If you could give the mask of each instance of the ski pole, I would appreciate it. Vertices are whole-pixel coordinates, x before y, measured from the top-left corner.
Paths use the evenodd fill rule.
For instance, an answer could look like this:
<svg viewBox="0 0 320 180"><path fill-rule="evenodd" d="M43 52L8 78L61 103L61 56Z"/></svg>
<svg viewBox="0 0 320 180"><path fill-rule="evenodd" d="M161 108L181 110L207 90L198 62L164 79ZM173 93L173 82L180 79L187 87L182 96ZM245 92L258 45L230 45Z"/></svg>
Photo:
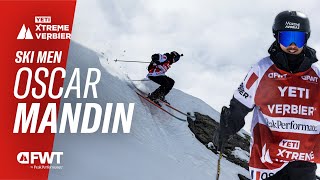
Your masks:
<svg viewBox="0 0 320 180"><path fill-rule="evenodd" d="M130 80L133 81L151 81L147 79L143 79L141 80Z"/></svg>
<svg viewBox="0 0 320 180"><path fill-rule="evenodd" d="M220 137L221 129L219 131L218 136L216 138L218 137L219 140L218 145L218 150L220 150L219 155L217 167L217 171L216 180L219 180L221 167L221 160L223 155L224 145L225 142L228 141L228 138L222 138L220 141ZM224 126L224 128L228 128L228 118L230 115L230 110L225 106L223 106L221 112L220 117L220 128L221 128L221 126Z"/></svg>
<svg viewBox="0 0 320 180"><path fill-rule="evenodd" d="M116 59L113 61L118 62L129 62L142 63L149 63L151 62L141 61L134 61L120 60Z"/></svg>
<svg viewBox="0 0 320 180"><path fill-rule="evenodd" d="M219 180L221 168L221 161L223 154L223 142L221 145L221 149L220 149L218 161L217 166L217 171L216 180Z"/></svg>

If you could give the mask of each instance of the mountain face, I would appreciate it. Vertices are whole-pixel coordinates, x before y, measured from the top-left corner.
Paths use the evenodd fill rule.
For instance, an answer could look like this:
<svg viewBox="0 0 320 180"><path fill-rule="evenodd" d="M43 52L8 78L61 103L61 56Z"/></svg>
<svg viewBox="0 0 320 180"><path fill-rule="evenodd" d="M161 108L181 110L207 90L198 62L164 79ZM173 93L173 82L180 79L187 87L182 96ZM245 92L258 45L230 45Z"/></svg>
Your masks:
<svg viewBox="0 0 320 180"><path fill-rule="evenodd" d="M131 130L129 134L121 133L121 125L120 128L120 133L115 134L109 133L103 134L100 129L96 133L88 134L72 134L66 128L66 133L55 135L53 151L63 151L65 155L62 160L63 170L50 170L49 179L104 179L129 180L133 179L146 180L159 180L168 179L183 180L188 179L192 180L196 179L203 180L215 178L216 174L218 156L202 144L194 135L188 126L188 122L178 121L149 103L139 98L130 85L122 68L116 63L107 59L107 54L102 55L82 46L74 42L71 42L67 66L67 73L64 84L64 89L69 83L73 71L76 67L80 69L80 87L83 92L87 74L88 68L98 68L101 72L101 80L97 85L97 91L98 99L91 96L87 98L77 98L76 92L71 92L68 98L61 98L61 104L70 103L74 105L77 103L96 103L103 107L108 103L124 103L126 109L129 103L135 103L135 107L133 115ZM167 97L171 105L185 112L190 112L196 115L196 112L209 116L213 119L219 120L219 113L201 100L174 88ZM246 169L235 164L223 158L221 162L221 180L239 179L238 174L249 177L249 173ZM144 92L149 92L155 89L157 85L149 81L141 83L135 85ZM83 114L80 114L80 120L79 124L82 124ZM90 117L89 124L93 123L93 117ZM113 123L114 113L109 124Z"/></svg>

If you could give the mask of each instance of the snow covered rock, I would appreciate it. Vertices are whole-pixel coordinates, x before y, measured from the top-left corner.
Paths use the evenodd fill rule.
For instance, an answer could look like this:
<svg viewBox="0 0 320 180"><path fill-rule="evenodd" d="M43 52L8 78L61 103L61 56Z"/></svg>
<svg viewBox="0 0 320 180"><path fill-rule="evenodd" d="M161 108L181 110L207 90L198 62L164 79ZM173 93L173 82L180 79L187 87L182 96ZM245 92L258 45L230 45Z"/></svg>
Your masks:
<svg viewBox="0 0 320 180"><path fill-rule="evenodd" d="M216 154L218 154L218 153L215 146L212 146L213 136L214 132L216 131L220 124L216 121L218 120L213 119L209 116L201 114L196 112L197 113L194 113L196 118L195 121L191 120L190 118L188 119L189 127L194 134L197 139L209 149ZM245 138L237 134L236 134L229 139L228 143L226 143L224 153L226 155L226 159L248 170L248 159L250 142L250 138L251 137L246 134L245 133Z"/></svg>

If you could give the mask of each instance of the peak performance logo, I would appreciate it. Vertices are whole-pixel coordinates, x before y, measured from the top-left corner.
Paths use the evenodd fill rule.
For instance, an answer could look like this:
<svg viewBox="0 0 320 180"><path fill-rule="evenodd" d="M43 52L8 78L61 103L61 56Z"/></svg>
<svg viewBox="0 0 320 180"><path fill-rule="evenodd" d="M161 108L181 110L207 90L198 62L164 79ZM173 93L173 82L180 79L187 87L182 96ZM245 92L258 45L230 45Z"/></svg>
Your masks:
<svg viewBox="0 0 320 180"><path fill-rule="evenodd" d="M269 128L276 131L285 132L293 132L307 134L318 134L319 132L319 131L316 124L318 123L316 122L312 122L297 120L286 121L276 120L268 120L267 118L267 124Z"/></svg>
<svg viewBox="0 0 320 180"><path fill-rule="evenodd" d="M52 17L50 16L35 16L35 21L34 28L31 27L33 26L27 27L23 24L19 33L17 37L17 39L29 39L48 40L60 40L71 39L71 32L70 25L68 24L52 24L51 21ZM32 34L30 28L33 30L34 34Z"/></svg>
<svg viewBox="0 0 320 180"><path fill-rule="evenodd" d="M27 30L25 24L23 24L19 33L17 37L17 39L33 39L33 37L29 27L28 26Z"/></svg>

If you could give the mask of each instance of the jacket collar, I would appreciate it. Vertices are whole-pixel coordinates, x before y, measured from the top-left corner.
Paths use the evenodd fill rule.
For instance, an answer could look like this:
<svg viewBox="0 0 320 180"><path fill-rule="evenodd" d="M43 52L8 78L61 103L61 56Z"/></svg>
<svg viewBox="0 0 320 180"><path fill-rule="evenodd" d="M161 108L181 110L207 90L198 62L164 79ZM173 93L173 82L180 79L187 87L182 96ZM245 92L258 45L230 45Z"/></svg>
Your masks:
<svg viewBox="0 0 320 180"><path fill-rule="evenodd" d="M301 72L308 70L310 68L312 64L318 61L316 55L316 51L310 47L309 46L305 46L302 53L301 58L303 58L302 63L296 69L290 70L288 60L287 54L281 50L276 40L270 47L268 51L271 59L278 68L288 72L294 73Z"/></svg>

